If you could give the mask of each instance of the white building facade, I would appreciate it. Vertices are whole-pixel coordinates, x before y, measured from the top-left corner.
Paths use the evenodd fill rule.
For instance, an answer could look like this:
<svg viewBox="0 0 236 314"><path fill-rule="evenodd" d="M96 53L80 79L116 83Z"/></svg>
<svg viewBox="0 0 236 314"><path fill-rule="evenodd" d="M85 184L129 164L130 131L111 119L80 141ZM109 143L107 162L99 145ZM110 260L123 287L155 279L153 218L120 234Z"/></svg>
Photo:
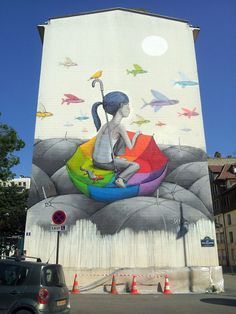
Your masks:
<svg viewBox="0 0 236 314"><path fill-rule="evenodd" d="M79 274L81 283L85 289L95 290L95 282L101 278L101 290L105 279L110 280L111 274L116 273L124 287L132 274L139 274L147 292L150 279L163 281L163 274L167 272L176 282L175 291L204 291L211 288L212 282L222 291L222 274L218 262L207 161L194 42L198 30L185 21L127 9L111 9L72 16L50 19L46 25L39 26L43 42L43 50L38 102L30 202L27 218L25 249L30 254L55 263L56 255L65 268L68 284L72 283L74 272ZM138 165L138 169L125 180L122 188L116 182L124 168L116 169L114 157L118 165L120 160ZM56 249L57 233L52 231L58 211L63 211L61 223L65 230L60 233L60 247ZM95 150L99 137L103 142L99 153L102 161L99 167L95 161ZM105 153L111 149L113 166L105 164ZM95 130L98 117L103 131ZM129 141L133 143L132 149L127 148ZM197 279L200 275L204 279L200 284ZM126 113L121 109L129 103ZM193 283L189 289L189 277Z"/></svg>
<svg viewBox="0 0 236 314"><path fill-rule="evenodd" d="M20 178L15 178L11 180L5 181L4 182L0 180L0 186L5 187L6 187L10 186L15 185L20 188L25 189L30 189L30 178L28 177L18 177Z"/></svg>

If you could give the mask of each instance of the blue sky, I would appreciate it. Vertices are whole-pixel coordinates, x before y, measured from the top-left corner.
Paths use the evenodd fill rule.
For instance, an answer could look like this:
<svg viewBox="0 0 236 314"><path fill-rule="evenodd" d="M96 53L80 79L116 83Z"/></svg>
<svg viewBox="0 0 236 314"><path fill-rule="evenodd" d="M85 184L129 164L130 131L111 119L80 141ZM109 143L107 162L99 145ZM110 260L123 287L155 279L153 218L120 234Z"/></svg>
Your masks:
<svg viewBox="0 0 236 314"><path fill-rule="evenodd" d="M124 1L106 0L97 1L91 0L84 1L80 0L0 0L0 35L1 40L0 57L0 86L1 92L0 103L1 121L6 123L15 128L19 135L25 142L26 146L19 154L22 163L14 169L17 175L30 175L36 110L41 60L42 46L36 26L45 22L51 17L60 16L101 9L117 7L130 8L143 8L153 13L172 17L187 20L194 26L199 26L201 30L196 45L196 52L205 132L208 156L213 156L215 151L220 151L223 156L232 155L236 156L236 142L235 138L236 124L235 94L236 88L236 0L209 0L205 1L187 0L153 0L149 1L129 0Z"/></svg>

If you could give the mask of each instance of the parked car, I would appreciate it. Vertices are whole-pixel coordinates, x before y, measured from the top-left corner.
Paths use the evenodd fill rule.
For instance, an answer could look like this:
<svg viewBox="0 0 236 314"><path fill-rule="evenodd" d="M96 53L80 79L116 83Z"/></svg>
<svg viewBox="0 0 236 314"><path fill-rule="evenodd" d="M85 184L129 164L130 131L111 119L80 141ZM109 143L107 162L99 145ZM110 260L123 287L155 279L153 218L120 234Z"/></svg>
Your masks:
<svg viewBox="0 0 236 314"><path fill-rule="evenodd" d="M57 264L52 264L42 263L40 259L36 262L29 261L18 257L0 260L0 313L13 314L28 314L49 313L66 314L70 313L70 306L69 291L66 285L62 266Z"/></svg>

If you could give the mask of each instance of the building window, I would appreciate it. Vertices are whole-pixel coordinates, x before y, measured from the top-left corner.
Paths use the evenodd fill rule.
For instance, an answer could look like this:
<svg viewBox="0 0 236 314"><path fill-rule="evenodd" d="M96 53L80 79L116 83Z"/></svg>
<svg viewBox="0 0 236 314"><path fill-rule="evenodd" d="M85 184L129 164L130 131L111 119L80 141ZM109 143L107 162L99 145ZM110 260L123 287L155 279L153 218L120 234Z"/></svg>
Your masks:
<svg viewBox="0 0 236 314"><path fill-rule="evenodd" d="M224 243L224 233L222 232L220 232L220 242L223 243Z"/></svg>
<svg viewBox="0 0 236 314"><path fill-rule="evenodd" d="M231 215L229 214L227 214L227 224L230 225L231 225L232 221L231 223Z"/></svg>
<svg viewBox="0 0 236 314"><path fill-rule="evenodd" d="M229 232L229 237L230 243L233 243L234 241L233 236L233 232Z"/></svg>
<svg viewBox="0 0 236 314"><path fill-rule="evenodd" d="M224 250L222 250L222 260L226 260L226 255Z"/></svg>
<svg viewBox="0 0 236 314"><path fill-rule="evenodd" d="M233 253L235 253L233 248L232 250L231 248L231 258L233 262L234 265L235 263L235 254Z"/></svg>
<svg viewBox="0 0 236 314"><path fill-rule="evenodd" d="M230 205L229 198L230 197L226 196L226 203L228 210L230 207Z"/></svg>

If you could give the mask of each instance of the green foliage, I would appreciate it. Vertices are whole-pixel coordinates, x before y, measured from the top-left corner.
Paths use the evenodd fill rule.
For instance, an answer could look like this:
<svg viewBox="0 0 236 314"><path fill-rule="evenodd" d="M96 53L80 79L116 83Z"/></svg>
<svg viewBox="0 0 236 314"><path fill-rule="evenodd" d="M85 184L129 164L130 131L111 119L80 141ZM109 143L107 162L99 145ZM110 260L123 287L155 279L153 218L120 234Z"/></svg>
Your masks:
<svg viewBox="0 0 236 314"><path fill-rule="evenodd" d="M25 227L26 211L27 202L28 196L28 190L23 190L15 185L7 187L0 187L0 236L7 235L24 234Z"/></svg>
<svg viewBox="0 0 236 314"><path fill-rule="evenodd" d="M5 181L14 177L14 173L12 173L11 168L16 165L19 164L19 157L15 156L13 152L21 150L25 145L25 144L18 136L16 131L12 128L6 124L0 122L0 180ZM1 117L1 112L0 115Z"/></svg>
<svg viewBox="0 0 236 314"><path fill-rule="evenodd" d="M22 234L24 233L25 220L26 216L26 210L28 194L28 191L23 191L15 185L11 186L0 186L0 234L1 236L5 235ZM13 178L16 175L11 171L13 166L15 166L20 163L19 157L15 156L13 152L18 151L24 147L25 143L18 137L17 133L14 129L0 121L0 181L6 181Z"/></svg>
<svg viewBox="0 0 236 314"><path fill-rule="evenodd" d="M216 153L215 151L214 158L221 158L222 157L221 153L217 151Z"/></svg>

